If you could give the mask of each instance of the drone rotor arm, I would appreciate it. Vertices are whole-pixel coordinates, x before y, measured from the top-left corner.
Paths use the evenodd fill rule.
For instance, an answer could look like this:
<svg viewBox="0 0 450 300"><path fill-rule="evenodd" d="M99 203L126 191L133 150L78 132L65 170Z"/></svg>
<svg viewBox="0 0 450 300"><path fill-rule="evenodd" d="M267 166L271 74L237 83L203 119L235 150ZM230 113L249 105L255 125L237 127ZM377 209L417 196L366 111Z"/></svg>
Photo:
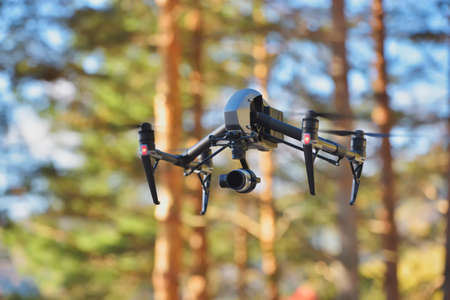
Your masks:
<svg viewBox="0 0 450 300"><path fill-rule="evenodd" d="M261 123L263 126L272 130L279 132L283 134L299 141L303 140L302 139L302 129L296 127L276 119L275 119L264 113L259 112L255 112L257 122Z"/></svg>
<svg viewBox="0 0 450 300"><path fill-rule="evenodd" d="M186 165L193 161L200 155L211 147L211 138L224 136L223 135L226 133L226 129L224 124L218 127L209 134L203 138L198 142L194 145L188 149L181 155L184 163Z"/></svg>

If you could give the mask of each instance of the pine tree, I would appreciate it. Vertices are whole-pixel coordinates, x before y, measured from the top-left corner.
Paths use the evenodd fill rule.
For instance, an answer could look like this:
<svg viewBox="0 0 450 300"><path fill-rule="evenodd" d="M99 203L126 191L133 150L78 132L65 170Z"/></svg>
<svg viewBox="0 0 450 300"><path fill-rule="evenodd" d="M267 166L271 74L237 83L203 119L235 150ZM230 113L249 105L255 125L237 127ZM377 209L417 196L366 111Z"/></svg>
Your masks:
<svg viewBox="0 0 450 300"><path fill-rule="evenodd" d="M203 138L204 131L202 123L202 119L204 108L204 78L203 72L204 70L203 64L204 48L204 21L202 3L198 0L194 0L188 16L188 28L191 32L191 36L190 43L191 47L190 64L192 69L189 82L191 95L193 99L193 103L192 107L194 118L194 130L193 135L197 141ZM208 263L207 240L207 225L206 221L194 225L193 231L189 238L192 254L192 264L190 267L190 276L187 283L187 299L194 300L208 300ZM202 187L197 181L193 191L194 214L198 214L202 208L200 199L202 199Z"/></svg>
<svg viewBox="0 0 450 300"><path fill-rule="evenodd" d="M51 21L71 29L73 36L69 51L55 55L50 52L43 52L55 59L58 63L47 64L48 60L31 62L26 57L16 65L17 71L12 79L16 84L33 80L53 86L60 81L73 84L77 92L74 97L63 104L58 97L48 96L45 108L40 110L41 116L50 122L54 133L65 135L69 132L79 138L79 144L66 150L81 156L82 162L68 169L49 162L35 173L37 179L44 180L48 185L44 205L48 205L46 210L27 220L18 223L5 233L5 239L13 249L21 249L26 257L26 270L33 275L44 297L80 299L123 299L128 296L148 293L150 284L149 277L154 239L154 222L149 211L141 208L150 206L143 203L139 189L134 188L142 183L142 167L136 156L137 139L136 133L120 131L122 125L137 123L150 117L152 109L145 98L152 95L154 84L152 73L157 69L154 62L146 59L151 47L144 49L138 42L143 35L151 34L155 27L153 8L138 2L125 15L115 3L103 10L97 10L86 7L68 9L71 13ZM81 63L94 52L100 61L98 70L85 71ZM147 15L146 19L137 25L131 21L141 15ZM58 1L46 1L51 4L65 5ZM27 39L25 46L37 42Z"/></svg>
<svg viewBox="0 0 450 300"><path fill-rule="evenodd" d="M448 159L447 164L447 200L446 225L446 242L445 246L446 252L445 262L444 277L443 289L444 295L444 300L450 300L450 159ZM447 121L447 140L450 140L450 118ZM447 142L447 154L450 158L450 146Z"/></svg>
<svg viewBox="0 0 450 300"><path fill-rule="evenodd" d="M182 188L182 171L179 167L168 164L162 164L158 167L159 179L158 177L160 200L161 204L155 209L155 216L159 223L157 236L155 244L154 268L152 277L156 300L175 300L180 298L179 286L180 264L182 246L181 239L181 224L180 217ZM182 108L180 100L179 77L180 50L177 21L179 10L179 5L177 0L157 1L160 10L158 19L159 33L159 51L163 66L161 72L160 79L157 85L157 94L154 101L155 123L161 126L156 132L155 141L161 151L174 152L180 145L182 126L181 120Z"/></svg>
<svg viewBox="0 0 450 300"><path fill-rule="evenodd" d="M338 282L338 299L358 299L358 255L356 231L356 215L355 208L348 205L352 183L352 175L348 166L344 165L339 169L337 179L338 190L336 196L336 204L338 208L338 223L342 246L339 258L343 266L343 273ZM347 38L347 28L345 14L345 2L342 0L335 0L332 5L333 25L334 31L332 43L333 56L331 64L331 74L335 83L334 104L337 111L345 115L351 115L348 80L348 67L346 42ZM349 130L352 128L352 122L346 118L335 122L338 127ZM339 142L349 147L348 139L340 138Z"/></svg>
<svg viewBox="0 0 450 300"><path fill-rule="evenodd" d="M387 300L395 300L399 299L397 271L398 255L398 241L397 230L395 220L395 202L396 202L394 185L395 183L392 161L391 145L389 139L383 139L380 151L380 157L382 161L381 178L381 188L383 207L381 214L381 218L384 224L384 230L382 236L384 257L386 268L384 282L384 286ZM376 77L373 83L373 87L376 104L372 117L382 133L389 133L393 124L392 115L389 104L389 97L387 93L388 79L386 68L385 51L384 46L385 38L384 15L383 4L382 0L374 0L372 6L372 29L375 46L375 61Z"/></svg>
<svg viewBox="0 0 450 300"><path fill-rule="evenodd" d="M262 267L267 283L267 298L273 300L279 299L278 282L278 265L275 253L276 231L276 222L274 205L273 184L275 169L273 155L271 151L260 153L260 161L261 175L263 179L263 188L260 195L260 214L259 218L260 226L260 243L262 255ZM269 73L269 55L266 48L266 39L262 36L256 36L253 48L253 55L255 60L254 73L262 92L264 99L269 99L268 89ZM264 8L261 1L255 0L253 11L255 26L265 26Z"/></svg>
<svg viewBox="0 0 450 300"><path fill-rule="evenodd" d="M245 229L236 225L234 235L234 262L238 268L237 289L238 299L243 300L248 298L247 288L248 256L248 234ZM247 206L248 206L246 202L240 201L238 205L239 211L245 213L247 210Z"/></svg>

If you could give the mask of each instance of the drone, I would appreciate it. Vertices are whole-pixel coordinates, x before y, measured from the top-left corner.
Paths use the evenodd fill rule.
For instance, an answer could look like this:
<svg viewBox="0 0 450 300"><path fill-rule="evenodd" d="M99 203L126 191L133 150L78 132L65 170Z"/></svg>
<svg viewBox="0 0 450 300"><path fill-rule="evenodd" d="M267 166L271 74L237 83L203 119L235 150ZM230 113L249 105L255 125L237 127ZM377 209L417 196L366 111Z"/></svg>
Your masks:
<svg viewBox="0 0 450 300"><path fill-rule="evenodd" d="M328 117L329 113L319 113L312 110L308 111L303 118L299 128L284 122L282 112L270 106L263 98L262 94L253 89L247 88L235 92L225 105L224 114L224 123L181 154L172 154L159 150L155 146L154 130L152 125L146 122L139 125L139 151L147 181L154 204L159 204L154 174L160 160L168 162L184 169L184 175L197 174L202 187L202 206L200 214L205 215L208 205L212 172L212 159L226 148L231 148L232 159L240 161L241 167L226 174L219 175L219 187L228 188L240 193L248 193L254 190L256 186L261 180L249 167L246 158L246 152L251 149L262 151L270 151L274 149L281 143L303 152L309 190L310 194L315 195L314 165L315 159L320 159L338 167L342 159L348 160L352 172L353 182L351 194L350 205L355 203L360 184L360 180L364 162L366 158L366 141L365 136L380 137L386 137L390 135L381 133L368 133L361 130L352 131L340 130L319 130L319 117ZM350 149L333 141L319 136L319 131L340 136L351 136ZM285 140L285 135L299 142L298 145ZM210 149L218 147L214 152ZM326 157L320 151L327 153Z"/></svg>

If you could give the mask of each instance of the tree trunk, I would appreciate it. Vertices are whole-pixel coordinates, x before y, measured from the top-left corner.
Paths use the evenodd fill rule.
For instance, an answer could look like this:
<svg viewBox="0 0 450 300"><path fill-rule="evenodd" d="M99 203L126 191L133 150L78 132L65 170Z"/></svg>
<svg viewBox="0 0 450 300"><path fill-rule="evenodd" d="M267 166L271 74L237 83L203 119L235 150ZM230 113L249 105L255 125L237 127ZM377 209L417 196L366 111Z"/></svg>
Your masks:
<svg viewBox="0 0 450 300"><path fill-rule="evenodd" d="M397 272L398 250L398 241L396 225L394 220L395 210L394 179L392 164L392 160L391 147L389 139L383 139L380 151L380 155L382 160L381 181L381 186L383 206L381 213L381 217L384 224L383 241L383 249L386 268L384 286L387 300L395 300L399 298ZM381 132L385 133L389 133L392 125L387 88L388 83L384 51L384 46L385 32L383 20L384 15L382 3L382 0L374 0L372 8L373 17L372 24L372 28L375 45L376 61L375 59L376 78L373 83L373 87L377 104L372 116L374 121L378 125Z"/></svg>
<svg viewBox="0 0 450 300"><path fill-rule="evenodd" d="M159 222L159 226L155 244L155 254L153 276L153 282L156 300L172 300L179 299L179 279L181 251L180 195L182 194L182 169L169 164L162 164L158 167L159 181L158 189L161 203L155 210L155 216ZM162 65L161 77L157 85L157 94L154 101L155 113L155 122L161 126L156 132L156 144L159 149L170 152L179 147L182 130L181 116L182 110L179 94L179 74L178 69L180 58L180 49L178 39L178 32L176 23L178 4L176 0L157 1L160 11L158 22L160 38L159 52L161 57Z"/></svg>
<svg viewBox="0 0 450 300"><path fill-rule="evenodd" d="M263 179L263 186L260 197L260 243L262 254L262 269L266 278L267 286L267 290L266 294L268 299L275 300L279 299L278 280L278 266L275 253L276 231L276 223L274 206L273 201L273 178L275 169L272 152L261 152L260 157L261 176ZM255 61L254 74L262 91L264 98L268 100L268 89L269 69L268 54L266 48L266 42L264 37L256 37L253 49L253 54ZM262 1L256 0L254 2L254 12L253 10L255 24L263 26L265 22L262 5Z"/></svg>
<svg viewBox="0 0 450 300"><path fill-rule="evenodd" d="M352 185L352 175L349 167L347 164L339 168L337 177L338 183L338 189L336 197L337 205L337 217L342 246L339 258L343 266L341 276L339 276L337 285L338 291L338 295L337 299L354 300L358 299L358 288L359 284L358 269L358 257L356 223L356 212L355 207L350 206L349 203ZM332 7L334 37L332 44L333 55L331 67L331 72L335 85L334 104L337 112L347 115L351 115L351 111L349 99L348 77L348 65L346 51L347 28L346 25L344 0L334 0ZM343 129L352 129L352 121L343 119L335 122L336 126ZM337 140L348 147L349 139L341 138Z"/></svg>
<svg viewBox="0 0 450 300"><path fill-rule="evenodd" d="M238 299L243 300L247 299L247 270L248 250L247 245L248 235L245 229L237 225L235 232L234 249L234 257L235 263L238 269L237 288L238 295ZM245 213L247 210L247 202L243 199L237 199L238 203L238 208L241 212Z"/></svg>
<svg viewBox="0 0 450 300"><path fill-rule="evenodd" d="M444 273L444 285L443 283L444 300L450 300L450 145L447 143L447 153L448 157L447 168L447 204L448 202L446 216L447 221L446 236L446 259ZM447 124L447 141L450 140L450 119L448 119Z"/></svg>
<svg viewBox="0 0 450 300"><path fill-rule="evenodd" d="M201 121L203 113L203 71L202 67L203 45L203 23L201 5L200 0L195 0L188 19L188 29L192 31L191 47L192 53L191 60L192 72L190 78L191 93L193 100L194 126L194 135L197 143L203 136L203 127ZM188 300L208 300L207 285L208 287L207 274L208 267L207 258L207 248L206 223L202 223L193 227L193 233L189 238L189 243L193 252L190 278L188 279L186 296ZM195 213L198 214L201 210L202 188L198 182L194 189L194 205Z"/></svg>
<svg viewBox="0 0 450 300"><path fill-rule="evenodd" d="M447 143L447 173L447 200L448 206L447 204L446 220L447 224L446 231L446 240L445 251L446 253L444 275L443 291L444 293L444 300L450 300L450 144ZM447 141L450 141L450 119L447 119ZM450 77L448 80L448 86L450 86Z"/></svg>
<svg viewBox="0 0 450 300"><path fill-rule="evenodd" d="M261 202L260 207L260 243L262 251L262 268L266 277L267 285L267 298L273 300L279 299L278 280L278 265L275 252L276 232L276 221L273 200L273 184L274 166L272 152L265 152L260 154L260 163L262 174L260 175L264 178L263 187L260 197Z"/></svg>

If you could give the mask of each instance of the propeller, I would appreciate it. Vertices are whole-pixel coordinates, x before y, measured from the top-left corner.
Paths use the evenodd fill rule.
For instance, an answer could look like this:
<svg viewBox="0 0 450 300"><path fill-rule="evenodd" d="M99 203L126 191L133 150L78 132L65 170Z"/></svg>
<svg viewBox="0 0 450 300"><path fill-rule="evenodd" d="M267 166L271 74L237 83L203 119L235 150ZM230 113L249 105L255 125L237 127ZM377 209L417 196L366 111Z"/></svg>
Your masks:
<svg viewBox="0 0 450 300"><path fill-rule="evenodd" d="M124 131L136 129L138 129L142 126L139 124L129 124L119 125L111 124L110 127L111 129L120 131Z"/></svg>
<svg viewBox="0 0 450 300"><path fill-rule="evenodd" d="M102 126L106 128L106 129L116 131L126 131L135 129L139 129L141 128L141 124L120 124L108 123ZM158 126L153 124L152 127L154 129L158 129L162 127L160 126Z"/></svg>
<svg viewBox="0 0 450 300"><path fill-rule="evenodd" d="M341 120L346 119L363 120L370 119L370 116L362 115L347 114L343 114L335 112L322 112L311 110L304 112L293 113L293 115L302 115L314 117L319 117L331 120Z"/></svg>
<svg viewBox="0 0 450 300"><path fill-rule="evenodd" d="M361 130L352 131L344 130L318 130L321 132L327 133L340 136L362 135L367 136L373 137L384 138L397 136L399 135L394 135L386 133L377 133L365 132Z"/></svg>

